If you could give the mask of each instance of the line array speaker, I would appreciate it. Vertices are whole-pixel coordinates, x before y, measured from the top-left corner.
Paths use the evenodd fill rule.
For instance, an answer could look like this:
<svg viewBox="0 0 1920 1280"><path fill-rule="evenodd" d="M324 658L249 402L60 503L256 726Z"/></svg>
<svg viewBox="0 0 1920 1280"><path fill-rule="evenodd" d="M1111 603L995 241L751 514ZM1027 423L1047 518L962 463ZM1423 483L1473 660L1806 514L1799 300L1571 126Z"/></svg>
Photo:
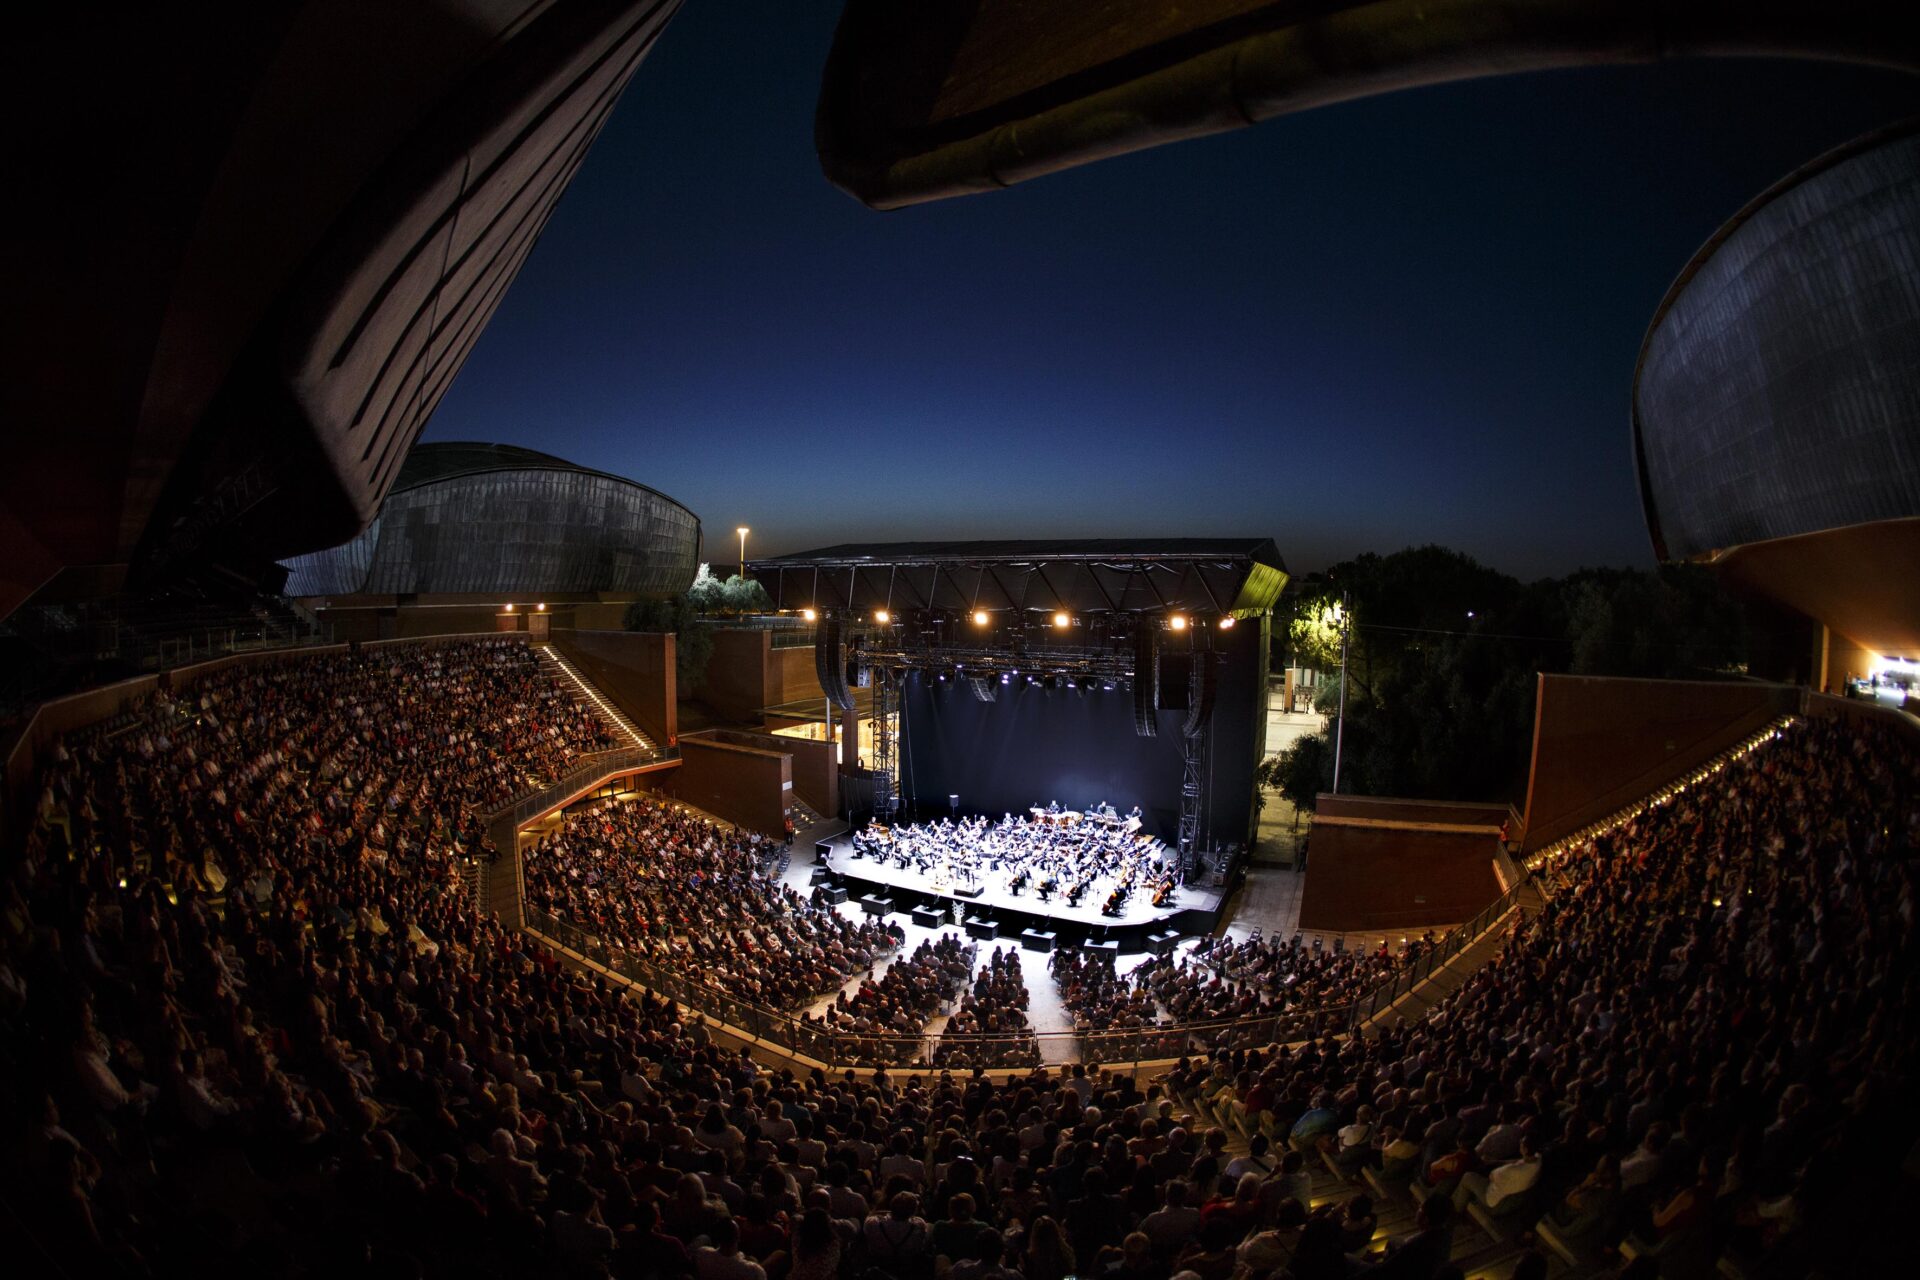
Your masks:
<svg viewBox="0 0 1920 1280"><path fill-rule="evenodd" d="M1195 652L1189 673L1187 714L1184 724L1184 734L1189 737L1197 735L1204 729L1213 711L1218 683L1218 665L1212 653Z"/></svg>
<svg viewBox="0 0 1920 1280"><path fill-rule="evenodd" d="M1159 661L1158 630L1143 620L1136 628L1134 635L1134 670L1132 689L1135 732L1138 736L1152 738L1157 736L1157 710L1159 698Z"/></svg>
<svg viewBox="0 0 1920 1280"><path fill-rule="evenodd" d="M816 672L831 705L842 711L853 709L853 699L846 677L844 646L840 619L828 615L819 621L816 633Z"/></svg>

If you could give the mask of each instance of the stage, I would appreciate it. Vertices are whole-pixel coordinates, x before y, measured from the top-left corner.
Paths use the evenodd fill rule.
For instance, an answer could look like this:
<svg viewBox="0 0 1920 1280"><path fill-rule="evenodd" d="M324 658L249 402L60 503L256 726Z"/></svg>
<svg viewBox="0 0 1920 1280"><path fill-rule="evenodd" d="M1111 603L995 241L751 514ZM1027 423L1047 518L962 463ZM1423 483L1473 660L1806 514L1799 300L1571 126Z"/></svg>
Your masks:
<svg viewBox="0 0 1920 1280"><path fill-rule="evenodd" d="M1001 875L981 877L977 892L956 883L936 889L933 875L854 855L851 832L816 843L816 867L824 862L827 884L845 888L849 902L875 898L892 899L891 910L906 914L916 907L931 907L951 922L956 903L968 921L995 921L999 939L1018 940L1025 929L1054 934L1059 946L1111 941L1126 953L1150 950L1149 937L1170 932L1183 937L1212 931L1223 905L1222 892L1189 886L1176 887L1162 907L1154 908L1149 894L1135 893L1116 916L1102 915L1100 902L1088 898L1072 907L1058 894L1043 902L1032 891L1015 895L996 882L1006 879Z"/></svg>

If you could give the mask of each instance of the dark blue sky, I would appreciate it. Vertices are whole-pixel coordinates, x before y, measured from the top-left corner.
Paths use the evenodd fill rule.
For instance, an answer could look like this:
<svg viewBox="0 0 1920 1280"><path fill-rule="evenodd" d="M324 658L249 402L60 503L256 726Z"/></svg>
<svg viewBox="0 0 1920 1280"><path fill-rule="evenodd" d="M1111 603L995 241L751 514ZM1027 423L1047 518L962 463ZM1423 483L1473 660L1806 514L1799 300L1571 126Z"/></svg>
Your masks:
<svg viewBox="0 0 1920 1280"><path fill-rule="evenodd" d="M998 193L887 213L870 212L823 180L811 144L813 104L839 5L821 0L690 0L637 76L425 436L517 443L640 480L678 498L702 517L710 559L732 559L736 524L753 526L750 555L777 554L845 540L1017 536L1272 535L1296 573L1360 552L1436 541L1525 577L1596 564L1651 564L1628 451L1627 392L1644 325L1675 273L1715 227L1771 182L1833 144L1920 109L1917 81L1891 73L1810 63L1701 62L1503 78L1374 98L1085 167Z"/></svg>

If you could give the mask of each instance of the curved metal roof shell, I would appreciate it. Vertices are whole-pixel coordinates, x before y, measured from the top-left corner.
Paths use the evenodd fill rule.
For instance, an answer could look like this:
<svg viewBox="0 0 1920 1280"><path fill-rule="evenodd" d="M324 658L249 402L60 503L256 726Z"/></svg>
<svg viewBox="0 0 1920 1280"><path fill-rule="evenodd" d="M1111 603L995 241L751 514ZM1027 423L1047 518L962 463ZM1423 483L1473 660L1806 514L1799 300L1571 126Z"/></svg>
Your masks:
<svg viewBox="0 0 1920 1280"><path fill-rule="evenodd" d="M679 7L679 0L435 0L434 4L353 0L257 0L234 3L35 7L10 24L0 57L12 109L0 116L16 172L33 176L9 206L8 341L0 346L0 419L21 428L0 433L0 617L42 588L100 595L125 580L208 562L250 577L277 558L347 539L372 519L404 458L509 287L632 75Z"/></svg>
<svg viewBox="0 0 1920 1280"><path fill-rule="evenodd" d="M1920 124L1918 120L1856 140L1800 169L1750 203L1700 250L1672 285L1644 339L1632 392L1632 444L1650 535L1661 559L1703 558L1739 546L1855 525L1920 516Z"/></svg>
<svg viewBox="0 0 1920 1280"><path fill-rule="evenodd" d="M816 148L828 178L873 208L890 208L1001 188L1086 163L1182 139L1213 134L1315 107L1412 87L1514 72L1692 56L1805 57L1920 69L1920 30L1909 5L1873 0L1741 0L1681 0L1627 5L1615 0L1550 0L1508 5L1478 0L1199 0L1177 5L1136 0L847 0L826 71L816 118Z"/></svg>
<svg viewBox="0 0 1920 1280"><path fill-rule="evenodd" d="M551 456L505 446L455 444L421 446L370 526L347 544L291 559L286 593L295 596L446 594L547 595L604 593L667 597L687 589L697 570L701 526L693 512L657 491L618 477L574 466Z"/></svg>

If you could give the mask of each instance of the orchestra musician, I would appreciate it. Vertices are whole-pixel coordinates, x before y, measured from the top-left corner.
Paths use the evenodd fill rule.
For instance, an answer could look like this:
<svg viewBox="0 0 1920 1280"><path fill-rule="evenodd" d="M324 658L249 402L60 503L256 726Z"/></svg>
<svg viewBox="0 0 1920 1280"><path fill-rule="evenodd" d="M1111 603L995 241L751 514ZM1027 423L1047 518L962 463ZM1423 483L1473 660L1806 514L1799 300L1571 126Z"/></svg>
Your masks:
<svg viewBox="0 0 1920 1280"><path fill-rule="evenodd" d="M1166 905L1175 886L1161 841L1140 831L1139 805L1123 820L1113 805L1096 801L1080 811L1062 810L1057 799L1019 816L1009 813L996 822L987 817L943 818L924 824L887 825L875 823L851 839L855 856L950 884L979 885L983 873L990 875L1015 897L1033 887L1044 902L1058 894L1076 908L1092 893L1100 892L1104 915L1120 915L1134 894L1151 888L1154 907Z"/></svg>

